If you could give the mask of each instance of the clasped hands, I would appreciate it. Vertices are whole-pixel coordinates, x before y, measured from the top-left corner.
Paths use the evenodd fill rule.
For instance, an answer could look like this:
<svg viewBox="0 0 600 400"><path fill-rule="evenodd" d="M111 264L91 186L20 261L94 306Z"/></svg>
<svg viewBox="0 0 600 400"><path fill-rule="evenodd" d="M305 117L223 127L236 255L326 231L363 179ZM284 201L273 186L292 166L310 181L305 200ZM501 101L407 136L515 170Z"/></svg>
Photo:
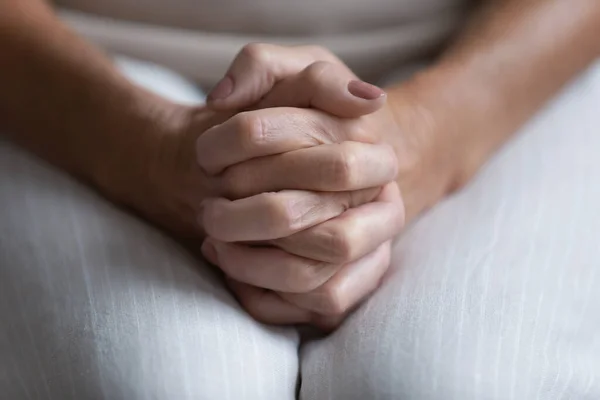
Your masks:
<svg viewBox="0 0 600 400"><path fill-rule="evenodd" d="M209 94L208 107L214 110L246 110L205 131L196 142L197 162L209 178L217 196L205 198L198 216L207 237L202 246L202 254L225 273L230 287L246 310L255 318L266 323L285 324L308 323L331 330L358 304L378 287L390 264L391 241L402 229L404 222L404 206L396 181L398 163L395 150L388 139L399 130L391 113L386 107L386 94L381 89L358 80L348 68L326 50L314 47L287 48L269 45L249 45L237 56L226 76Z"/></svg>

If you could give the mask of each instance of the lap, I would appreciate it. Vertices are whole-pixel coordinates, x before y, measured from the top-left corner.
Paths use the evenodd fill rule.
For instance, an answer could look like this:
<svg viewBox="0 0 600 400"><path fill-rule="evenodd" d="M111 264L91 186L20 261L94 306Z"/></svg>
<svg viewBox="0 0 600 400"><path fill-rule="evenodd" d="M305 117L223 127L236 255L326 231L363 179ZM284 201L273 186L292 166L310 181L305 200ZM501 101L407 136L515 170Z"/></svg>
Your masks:
<svg viewBox="0 0 600 400"><path fill-rule="evenodd" d="M408 230L395 247L394 268L384 286L333 336L306 344L302 350L303 399L339 398L474 399L594 399L600 397L600 306L597 239L600 235L600 162L595 159L600 143L598 105L600 101L600 67L577 82L533 122L491 162L469 187L438 206ZM4 225L0 237L0 357L0 389L11 398L292 398L298 365L296 333L290 330L263 327L246 316L212 273L162 234L115 208L79 184L12 146L0 141L0 216ZM195 102L195 95L188 93L177 100Z"/></svg>
<svg viewBox="0 0 600 400"><path fill-rule="evenodd" d="M308 343L302 351L303 399L339 398L416 399L595 399L600 397L600 249L597 239L600 235L600 160L597 153L600 148L600 64L574 84L531 123L489 163L470 186L441 204L408 229L395 248L393 270L383 287L339 330L327 339Z"/></svg>

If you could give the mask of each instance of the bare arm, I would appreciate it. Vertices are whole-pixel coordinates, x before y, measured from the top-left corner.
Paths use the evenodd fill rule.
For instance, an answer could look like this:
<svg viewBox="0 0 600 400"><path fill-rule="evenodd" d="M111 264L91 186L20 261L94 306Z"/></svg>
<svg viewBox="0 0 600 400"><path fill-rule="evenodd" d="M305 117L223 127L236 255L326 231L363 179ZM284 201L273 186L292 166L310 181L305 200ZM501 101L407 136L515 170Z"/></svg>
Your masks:
<svg viewBox="0 0 600 400"><path fill-rule="evenodd" d="M415 199L407 199L409 215L416 215L424 207L435 202L443 193L464 184L487 158L571 79L583 71L600 53L600 2L596 0L489 0L483 4L463 33L437 64L409 83L391 89L391 99L398 104L398 114L403 118L401 108L406 101L414 102L431 117L427 124L420 124L424 138L418 140L441 143L436 163L450 165L457 170L441 189L434 184L428 193L419 193L421 183L417 180L400 181L406 194L415 193ZM400 123L414 128L411 116Z"/></svg>
<svg viewBox="0 0 600 400"><path fill-rule="evenodd" d="M131 84L122 77L103 53L68 30L55 16L49 5L41 0L0 0L0 129L9 134L11 139L25 146L39 155L84 180L92 183L104 191L118 190L114 175L109 189L106 176L111 164L126 158L131 166L145 161L135 158L144 152L142 148L160 140L160 135L169 131L172 117L176 112L173 105ZM158 140L149 140L151 136Z"/></svg>
<svg viewBox="0 0 600 400"><path fill-rule="evenodd" d="M0 133L94 187L111 200L132 208L154 222L178 234L189 236L197 236L199 228L196 223L195 207L207 190L195 165L194 140L201 132L212 124L212 117L191 107L177 105L132 84L119 73L106 55L74 34L59 21L48 4L42 0L0 0L0 129Z"/></svg>

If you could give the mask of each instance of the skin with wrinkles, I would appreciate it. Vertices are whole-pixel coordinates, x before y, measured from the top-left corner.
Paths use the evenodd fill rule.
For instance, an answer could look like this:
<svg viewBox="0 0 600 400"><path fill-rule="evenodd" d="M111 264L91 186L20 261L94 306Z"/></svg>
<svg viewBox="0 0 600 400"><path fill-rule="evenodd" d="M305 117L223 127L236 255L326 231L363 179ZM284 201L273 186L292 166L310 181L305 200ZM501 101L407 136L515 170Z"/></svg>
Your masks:
<svg viewBox="0 0 600 400"><path fill-rule="evenodd" d="M47 2L0 0L0 85L0 121L9 138L95 188L113 202L123 205L198 249L201 245L205 256L229 275L229 284L247 310L259 320L272 323L312 323L331 330L378 285L389 264L390 242L403 226L452 191L462 187L496 149L568 82L600 55L600 2L593 0L483 0L467 27L431 67L378 97L375 89L357 90L356 77L333 55L319 47L286 48L262 44L247 45L227 73L232 85L228 98L212 97L209 107L187 107L169 102L127 82L103 53L77 36L58 20ZM279 271L260 270L267 259L282 266ZM255 267L248 272L240 271L239 260ZM249 216L257 213L266 219L262 226ZM245 221L235 229L232 217Z"/></svg>

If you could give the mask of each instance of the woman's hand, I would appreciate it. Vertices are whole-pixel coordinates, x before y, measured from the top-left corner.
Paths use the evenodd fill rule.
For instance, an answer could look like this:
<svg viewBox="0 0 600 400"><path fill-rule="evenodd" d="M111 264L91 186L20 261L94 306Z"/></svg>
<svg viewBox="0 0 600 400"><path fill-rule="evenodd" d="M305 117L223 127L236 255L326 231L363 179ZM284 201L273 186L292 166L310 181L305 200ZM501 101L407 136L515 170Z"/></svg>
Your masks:
<svg viewBox="0 0 600 400"><path fill-rule="evenodd" d="M316 110L285 107L243 112L204 133L198 140L198 160L204 171L211 175L227 198L208 199L203 204L203 224L209 237L203 247L203 252L210 261L217 265L231 278L232 286L249 312L262 321L273 323L292 323L313 322L329 328L340 322L347 313L377 286L390 263L390 242L403 227L404 209L395 180L398 163L393 148L387 144L352 141L354 135L368 142L369 118L342 119ZM288 87L297 101L306 85L300 80ZM343 93L336 87L327 95ZM250 246L259 242L263 247ZM280 296L273 296L271 291L276 291Z"/></svg>
<svg viewBox="0 0 600 400"><path fill-rule="evenodd" d="M244 303L249 311L260 320L275 323L314 322L327 329L340 322L345 314L376 287L389 265L391 240L402 227L404 210L396 184L397 162L394 150L387 144L348 141L346 134L364 131L359 118L355 123L314 110L291 108L248 111L233 116L204 109L160 107L167 122L159 132L147 136L143 152L132 146L131 153L121 153L110 166L107 182L122 182L121 189L127 191L127 199L152 220L157 221L187 238L199 237L204 231L211 237L203 246L204 254L234 280L231 286L251 295ZM255 297L255 293L266 291L257 287L280 291L279 303L271 303L268 296ZM371 108L354 105L357 114L370 112ZM278 314L268 313L268 318L260 318L265 306ZM248 242L266 244L272 247L251 247ZM293 308L296 314L281 311L280 307Z"/></svg>
<svg viewBox="0 0 600 400"><path fill-rule="evenodd" d="M379 88L361 81L336 57L326 49L316 46L286 47L268 44L249 44L239 53L223 79L208 95L208 107L217 110L229 110L261 109L275 107L292 107L309 108L322 111L332 116L347 118L342 124L347 124L345 140L372 143L386 143L394 148L398 161L398 173L397 182L401 190L406 210L407 223L424 210L435 204L446 194L464 181L469 173L462 166L472 159L477 159L479 153L470 151L455 118L447 113L452 107L441 109L429 106L432 102L423 100L435 95L437 82L426 82L418 77L384 92Z"/></svg>
<svg viewBox="0 0 600 400"><path fill-rule="evenodd" d="M206 257L222 268L231 279L231 285L249 311L260 320L275 323L312 322L329 329L339 323L350 310L376 287L390 264L390 241L403 226L404 207L394 180L401 161L396 158L400 150L405 149L402 133L386 97L379 89L358 81L340 62L313 62L296 74L275 76L270 85L264 86L246 101L255 101L254 107L236 105L247 110L226 119L228 115L203 109L186 112L171 134L162 134L143 170L153 178L138 181L154 182L154 190L138 190L142 204L163 204L148 214L189 226L187 232L204 231L211 237L202 248ZM257 242L271 247L253 247ZM196 155L191 144L196 141Z"/></svg>
<svg viewBox="0 0 600 400"><path fill-rule="evenodd" d="M270 247L260 247L208 238L201 249L209 261L218 266L226 273L230 286L246 310L255 318L266 323L281 324L311 323L326 330L334 329L348 314L351 310L378 287L390 264L392 239L403 226L403 205L396 183L386 185L373 202L349 209L340 216L286 237L265 242Z"/></svg>
<svg viewBox="0 0 600 400"><path fill-rule="evenodd" d="M317 62L288 77L276 77L270 84L259 88L243 101L252 102L262 98L253 108L269 107L273 108L245 112L210 130L198 140L199 160L204 170L220 177L229 186L225 191L231 199L244 198L253 190L275 191L283 189L304 189L265 194L235 201L216 199L205 202L204 223L209 237L202 248L205 256L224 270L240 300L252 315L263 321L273 323L293 323L312 322L322 327L331 328L340 322L349 311L376 288L389 265L391 240L403 227L404 209L396 183L387 184L374 200L373 191L356 191L368 184L356 185L389 164L390 157L370 157L367 149L375 143L388 148L380 132L397 131L395 121L381 108L386 107L384 92L359 80L340 62ZM342 214L318 221L311 217L289 217L289 212L302 207L272 206L277 197L299 205L307 202L301 198L336 195L340 190L354 198L361 197L361 202ZM358 160L372 158L361 167L348 164L349 159ZM300 227L289 221L306 220L313 225ZM233 65L245 61L249 50L244 50ZM344 171L342 176L327 178L330 170ZM340 155L338 149L354 149L354 155ZM272 247L254 247L242 242L258 242ZM235 92L232 107L244 107L243 103L235 103ZM248 175L252 165L256 165L256 172ZM266 178L276 187L261 183ZM320 107L323 112L303 107ZM394 171L398 161L392 156ZM249 222L247 230L240 226ZM293 63L294 58L283 57ZM250 161L246 157L260 157Z"/></svg>
<svg viewBox="0 0 600 400"><path fill-rule="evenodd" d="M236 114L175 105L147 93L144 98L146 104L152 104L155 124L130 140L124 136L112 150L112 157L101 164L95 173L96 179L111 197L136 209L151 220L167 228L183 238L200 238L206 230L215 237L232 241L247 240L268 240L289 235L339 215L347 209L372 201L378 196L382 186L394 180L397 173L397 161L393 149L385 144L352 142L347 139L348 133L360 134L366 127L318 111L293 108L261 110ZM222 210L235 210L241 219L225 219L201 217L202 203L206 199L239 200L224 204ZM370 112L371 106L353 105L357 114ZM209 200L204 203L204 209L219 209ZM257 215L263 216L259 224L253 219ZM133 141L137 137L144 137L143 141Z"/></svg>

